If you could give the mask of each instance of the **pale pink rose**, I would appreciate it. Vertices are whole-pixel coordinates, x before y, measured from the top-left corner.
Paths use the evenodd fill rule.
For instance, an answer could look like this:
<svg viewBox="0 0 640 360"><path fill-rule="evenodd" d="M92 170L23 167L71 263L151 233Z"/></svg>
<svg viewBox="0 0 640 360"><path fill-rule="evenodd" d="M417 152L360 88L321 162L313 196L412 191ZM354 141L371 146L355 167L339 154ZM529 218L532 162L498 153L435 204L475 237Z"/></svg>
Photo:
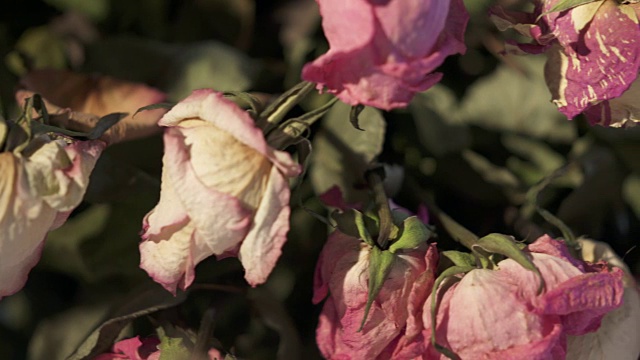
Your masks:
<svg viewBox="0 0 640 360"><path fill-rule="evenodd" d="M415 93L428 89L441 79L442 74L433 72L447 56L457 53L463 53L466 49L463 39L468 16L462 0L316 0L320 8L323 29L330 46L329 52L303 67L302 79L318 84L318 89L326 87L328 92L335 94L344 102L352 105L361 104L387 109L406 106Z"/></svg>
<svg viewBox="0 0 640 360"><path fill-rule="evenodd" d="M24 286L29 272L38 262L47 232L61 226L75 207L81 202L89 182L89 176L105 144L101 141L73 141L65 139L52 139L49 135L41 134L33 139L21 153L5 152L0 153L0 298L15 293Z"/></svg>
<svg viewBox="0 0 640 360"><path fill-rule="evenodd" d="M140 245L141 266L157 282L173 293L179 287L184 290L194 281L194 266L209 256L238 256L245 270L245 279L252 285L262 284L266 280L280 255L289 227L289 189L288 178L298 176L301 167L292 160L288 153L275 150L267 144L262 133L248 113L213 90L198 90L178 104L162 118L159 124L166 127L164 137L165 149L160 202L145 218L143 224L143 241Z"/></svg>
<svg viewBox="0 0 640 360"><path fill-rule="evenodd" d="M422 306L433 286L437 257L435 245L424 244L415 250L403 250L396 252L397 256L380 292L373 303L362 331L358 331L363 319L368 296L369 264L370 247L359 239L334 231L330 236L321 253L315 274L313 302L318 303L326 298L317 329L316 338L319 349L327 359L412 359L424 351L425 343L421 333L423 328L422 317Z"/></svg>
<svg viewBox="0 0 640 360"><path fill-rule="evenodd" d="M102 354L95 357L93 360L159 360L162 353L159 348L160 340L155 337L150 337L141 339L137 336L135 337L122 340L113 345L111 352ZM207 353L210 360L223 360L224 358L219 350L211 348Z"/></svg>
<svg viewBox="0 0 640 360"><path fill-rule="evenodd" d="M64 70L44 69L32 71L20 80L21 89L16 92L16 98L21 104L35 93L39 94L45 99L48 111L52 114L65 115L55 117L56 125L78 131L91 131L100 117L113 113L128 113L129 115L107 131L101 138L111 144L126 140L131 140L155 134L161 132L161 128L157 126L157 122L167 110L161 109L143 111L133 117L134 113L140 108L165 101L167 96L158 90L142 84L125 81L106 76L85 75Z"/></svg>
<svg viewBox="0 0 640 360"><path fill-rule="evenodd" d="M466 274L443 294L437 314L436 341L451 350L463 359L565 359L568 335L582 335L597 330L604 315L620 306L624 292L622 280L623 272L617 268L609 271L605 263L592 264L571 258L565 244L544 235L526 248L543 277L547 288L542 294L538 294L539 279L536 274L524 268L513 260L509 259L499 262L497 270L477 269ZM430 345L423 359L447 359ZM424 306L424 324L431 324L431 297ZM423 333L426 339L430 339L432 330L428 325Z"/></svg>
<svg viewBox="0 0 640 360"><path fill-rule="evenodd" d="M533 44L517 44L511 49L527 53L539 53L546 52L548 56L545 72L545 76L555 104L570 119L584 111L591 124L599 124L607 126L621 126L630 121L637 121L640 115L632 99L613 101L625 93L636 79L640 68L640 28L637 14L640 10L639 4L622 4L614 0L596 1L564 11L545 14L558 4L561 0L536 0L534 12L526 14L506 11L500 8L492 9L492 15L499 28L504 29L511 27L534 40Z"/></svg>

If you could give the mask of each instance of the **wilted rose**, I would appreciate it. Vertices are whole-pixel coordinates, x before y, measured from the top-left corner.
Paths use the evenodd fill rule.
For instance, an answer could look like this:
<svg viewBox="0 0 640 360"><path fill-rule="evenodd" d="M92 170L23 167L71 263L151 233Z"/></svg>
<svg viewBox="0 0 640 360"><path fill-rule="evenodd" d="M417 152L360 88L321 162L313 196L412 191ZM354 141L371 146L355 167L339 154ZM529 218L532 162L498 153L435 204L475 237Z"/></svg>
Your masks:
<svg viewBox="0 0 640 360"><path fill-rule="evenodd" d="M106 76L88 75L63 70L44 69L32 71L20 80L21 89L16 92L16 98L20 104L37 92L46 100L48 112L56 116L51 119L56 125L78 131L89 131L93 129L100 117L113 113L125 113L129 114L104 134L102 138L110 144L126 140L131 140L162 132L161 128L157 126L157 122L166 111L165 109L157 109L140 112L133 117L134 113L140 108L165 101L167 96L158 90L142 84L125 81Z"/></svg>
<svg viewBox="0 0 640 360"><path fill-rule="evenodd" d="M442 74L433 72L447 56L466 51L463 38L468 16L462 0L422 0L412 1L390 0L383 1L369 0L317 0L322 17L322 26L330 47L328 53L303 67L302 76L304 80L317 83L319 89L326 87L328 92L336 94L342 101L351 105L362 104L389 110L393 108L406 106L416 92L427 90L441 79Z"/></svg>
<svg viewBox="0 0 640 360"><path fill-rule="evenodd" d="M425 328L424 337L429 339L434 330L437 343L451 350L462 359L565 359L568 335L582 335L597 330L604 315L620 306L624 292L622 280L623 272L617 267L610 271L604 262L594 264L573 259L562 242L543 236L527 247L527 252L542 275L547 289L538 295L540 280L537 275L510 259L499 262L497 270L477 269L469 272L444 292L437 313L435 329ZM426 303L423 311L425 324L431 324L431 297ZM446 359L433 346L429 346L425 358Z"/></svg>
<svg viewBox="0 0 640 360"><path fill-rule="evenodd" d="M32 139L25 149L19 152L7 151L0 153L0 298L14 293L22 288L30 271L38 262L47 232L61 226L75 207L81 202L89 182L89 176L105 144L101 141L76 141L60 138L55 139L48 135L42 134Z"/></svg>
<svg viewBox="0 0 640 360"><path fill-rule="evenodd" d="M164 138L165 147L160 202L144 219L143 241L140 245L141 267L168 290L175 293L177 287L185 289L194 281L194 266L209 256L238 256L244 267L246 280L252 285L262 284L266 280L280 255L289 227L289 189L288 178L299 175L300 168L287 153L275 150L267 144L262 133L248 113L213 90L198 90L177 105L162 118L159 124L166 127Z"/></svg>
<svg viewBox="0 0 640 360"><path fill-rule="evenodd" d="M638 17L640 4L626 4L613 0L597 1L577 6L564 11L551 11L561 0L536 0L533 13L508 12L500 8L492 9L492 16L499 28L504 29L511 27L534 40L534 44L516 44L511 49L517 52L534 53L546 52L548 56L545 72L545 77L554 102L562 113L571 118L584 112L591 124L599 124L607 126L621 126L640 120L640 110L633 95L637 94L637 89L631 94L626 94L636 79L640 68L640 27Z"/></svg>
<svg viewBox="0 0 640 360"><path fill-rule="evenodd" d="M113 345L111 352L98 355L92 360L159 360L162 354L162 350L159 349L160 341L157 337L150 337L141 339L137 336L135 337L122 340ZM209 360L223 360L224 358L218 350L212 348L207 353ZM174 358L177 356L173 353Z"/></svg>
<svg viewBox="0 0 640 360"><path fill-rule="evenodd" d="M372 305L362 330L358 331L364 318L369 289L369 261L371 246L356 238L334 231L330 236L321 253L316 269L313 302L318 303L326 298L316 333L316 340L322 354L329 359L412 359L424 350L424 342L422 338L422 306L432 288L437 260L437 252L435 246L424 243L416 249L399 251L381 290Z"/></svg>

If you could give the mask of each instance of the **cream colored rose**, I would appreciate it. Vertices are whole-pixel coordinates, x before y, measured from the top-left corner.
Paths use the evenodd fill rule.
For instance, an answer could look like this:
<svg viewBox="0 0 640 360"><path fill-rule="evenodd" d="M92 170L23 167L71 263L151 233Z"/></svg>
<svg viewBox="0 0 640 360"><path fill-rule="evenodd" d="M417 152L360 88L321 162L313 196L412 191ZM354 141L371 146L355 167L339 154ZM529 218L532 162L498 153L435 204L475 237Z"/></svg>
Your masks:
<svg viewBox="0 0 640 360"><path fill-rule="evenodd" d="M140 245L141 266L157 282L173 293L179 288L185 289L194 281L194 266L209 256L238 256L244 267L246 280L252 285L264 283L280 255L289 227L289 189L288 178L299 175L300 168L287 153L275 150L267 144L261 130L255 126L252 118L244 111L212 90L198 90L178 104L160 120L159 125L167 127L164 136L165 150L163 165L161 196L158 205L144 218L143 241Z"/></svg>
<svg viewBox="0 0 640 360"><path fill-rule="evenodd" d="M15 293L23 287L29 272L38 261L47 232L62 225L73 209L81 202L88 184L90 174L105 144L101 141L68 141L64 139L55 139L43 134L33 139L27 147L19 153L9 152L0 152L0 298Z"/></svg>

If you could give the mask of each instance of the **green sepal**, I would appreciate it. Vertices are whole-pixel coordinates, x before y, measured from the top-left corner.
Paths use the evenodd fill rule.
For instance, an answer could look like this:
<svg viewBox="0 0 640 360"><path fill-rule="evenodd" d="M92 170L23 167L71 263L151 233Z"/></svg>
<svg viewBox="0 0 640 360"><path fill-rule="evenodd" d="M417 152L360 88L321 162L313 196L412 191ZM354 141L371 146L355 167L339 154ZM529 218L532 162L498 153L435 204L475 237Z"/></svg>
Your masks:
<svg viewBox="0 0 640 360"><path fill-rule="evenodd" d="M388 251L384 251L375 246L372 246L369 259L369 271L368 296L363 319L358 332L362 331L369 313L371 305L379 293L390 271L395 259L395 255Z"/></svg>
<svg viewBox="0 0 640 360"><path fill-rule="evenodd" d="M436 216L441 223L445 230L453 239L471 250L471 247L478 241L478 237L473 233L469 230L454 220L449 216L445 213L437 209L433 211Z"/></svg>
<svg viewBox="0 0 640 360"><path fill-rule="evenodd" d="M408 250L416 248L427 241L431 237L432 233L422 222L417 216L410 216L404 220L399 230L399 236L397 240L393 241L389 247L389 252L394 253L400 250Z"/></svg>
<svg viewBox="0 0 640 360"><path fill-rule="evenodd" d="M476 257L472 254L464 252L449 250L451 251L443 251L439 254L448 259L456 266L476 266Z"/></svg>
<svg viewBox="0 0 640 360"><path fill-rule="evenodd" d="M128 113L112 113L101 117L93 129L89 133L87 137L90 140L94 140L100 138L105 132L116 124L128 115Z"/></svg>
<svg viewBox="0 0 640 360"><path fill-rule="evenodd" d="M55 133L65 135L74 138L87 138L90 133L83 132L79 132L65 129L61 128L55 126L37 122L31 122L31 129L33 134L50 133Z"/></svg>
<svg viewBox="0 0 640 360"><path fill-rule="evenodd" d="M256 123L257 127L261 128L264 134L268 134L284 117L287 113L307 95L316 85L312 83L304 81L291 88L270 104L260 113Z"/></svg>
<svg viewBox="0 0 640 360"><path fill-rule="evenodd" d="M454 266L449 268L448 268L441 273L435 281L432 289L431 296L430 312L431 316L431 344L441 353L451 359L459 359L459 357L449 349L437 343L436 339L437 312L439 304L437 297L438 288L443 281L458 274L466 273L476 269L475 266ZM449 288L443 288L444 292Z"/></svg>
<svg viewBox="0 0 640 360"><path fill-rule="evenodd" d="M139 112L154 110L159 109L165 109L169 110L170 109L176 105L175 103L163 102L159 103L158 103L145 106L138 109L132 116L133 119Z"/></svg>
<svg viewBox="0 0 640 360"><path fill-rule="evenodd" d="M349 116L350 122L354 128L361 131L366 131L360 127L359 124L359 117L360 113L364 110L365 106L360 104L351 107Z"/></svg>
<svg viewBox="0 0 640 360"><path fill-rule="evenodd" d="M538 19L545 15L556 12L560 12L568 10L579 6L598 1L603 1L601 0L561 0L554 6L550 10L539 15Z"/></svg>
<svg viewBox="0 0 640 360"><path fill-rule="evenodd" d="M225 91L222 95L232 101L242 108L244 103L250 107L250 114L253 116L257 116L262 110L264 106L262 102L258 98L251 94L247 92L237 91Z"/></svg>
<svg viewBox="0 0 640 360"><path fill-rule="evenodd" d="M300 142L306 140L305 133L308 136L309 129L314 123L325 115L338 100L338 98L333 98L320 107L304 114L299 117L289 119L269 132L266 137L267 141L273 148L280 149L284 149L292 145Z"/></svg>
<svg viewBox="0 0 640 360"><path fill-rule="evenodd" d="M337 211L332 214L332 218L335 220L337 229L341 232L349 236L359 238L372 247L377 247L367 227L367 223L372 224L374 221L357 210L353 209L349 209L341 212Z"/></svg>
<svg viewBox="0 0 640 360"><path fill-rule="evenodd" d="M160 343L157 348L160 350L160 360L187 359L189 359L191 355L191 352L185 343L184 338L180 337L170 337L165 330L161 326L156 330Z"/></svg>
<svg viewBox="0 0 640 360"><path fill-rule="evenodd" d="M548 222L553 225L561 231L566 244L570 251L571 255L578 259L582 260L581 256L580 245L571 229L561 220L557 217L548 211L539 207L535 208L539 214Z"/></svg>
<svg viewBox="0 0 640 360"><path fill-rule="evenodd" d="M472 250L475 252L482 250L491 253L495 253L503 255L515 261L526 269L534 272L539 277L540 281L538 292L539 295L544 291L545 285L544 280L540 272L527 255L522 250L525 244L517 243L513 237L501 234L493 233L482 238L474 245Z"/></svg>

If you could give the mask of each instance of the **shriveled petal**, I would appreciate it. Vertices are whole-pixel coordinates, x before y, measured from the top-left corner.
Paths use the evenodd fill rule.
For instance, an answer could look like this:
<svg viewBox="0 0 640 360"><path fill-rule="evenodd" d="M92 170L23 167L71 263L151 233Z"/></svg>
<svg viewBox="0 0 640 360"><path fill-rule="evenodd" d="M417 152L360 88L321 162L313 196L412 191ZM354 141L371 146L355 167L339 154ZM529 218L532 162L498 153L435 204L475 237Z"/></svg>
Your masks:
<svg viewBox="0 0 640 360"><path fill-rule="evenodd" d="M63 140L47 142L25 159L25 169L28 176L31 189L50 206L59 211L68 212L74 209L81 201L86 191L91 173L105 145L103 141L77 141L67 145Z"/></svg>
<svg viewBox="0 0 640 360"><path fill-rule="evenodd" d="M255 214L251 228L240 246L239 257L245 270L245 278L250 285L254 286L264 283L274 267L281 253L281 248L286 241L289 228L289 218L290 210L289 205L290 191L288 181L276 167L271 167L271 172L268 177L268 181L258 208Z"/></svg>
<svg viewBox="0 0 640 360"><path fill-rule="evenodd" d="M621 307L608 313L603 319L600 328L595 332L579 336L568 336L567 343L567 360L596 360L605 359L628 360L637 360L640 355L640 294L635 287L625 288L623 303Z"/></svg>
<svg viewBox="0 0 640 360"><path fill-rule="evenodd" d="M329 286L334 272L343 271L353 266L358 260L360 252L362 248L362 242L358 239L346 235L338 231L334 231L329 237L319 256L318 262L315 269L313 302L316 304L322 301L329 293ZM345 265L338 267L343 261L343 256L345 259Z"/></svg>
<svg viewBox="0 0 640 360"><path fill-rule="evenodd" d="M20 80L20 85L22 89L15 95L20 103L35 92L41 94L53 107L50 111L54 113L59 112L63 109L68 108L75 112L95 115L97 117L90 117L70 116L63 125L79 131L87 131L93 128L98 118L111 113L120 112L125 112L130 114L105 134L103 138L109 143L113 143L148 136L160 131L156 124L166 110L160 109L145 111L138 114L134 117L132 115L141 107L165 101L167 95L155 89L142 84L125 81L106 76L93 76L62 70L42 69L33 71ZM62 122L65 118L59 118Z"/></svg>
<svg viewBox="0 0 640 360"><path fill-rule="evenodd" d="M278 173L278 168L273 167L270 160L254 149L240 142L229 134L205 121L194 120L181 122L181 132L185 137L185 144L189 149L191 167L204 186L240 199L245 207L252 210L257 208L265 191L272 168ZM190 127L183 128L188 122Z"/></svg>
<svg viewBox="0 0 640 360"><path fill-rule="evenodd" d="M193 246L195 229L192 223L185 219L184 221L163 227L160 233L148 236L148 239L140 243L139 247L141 259L140 267L148 273L151 278L175 295L178 287L184 290L192 283L194 276Z"/></svg>
<svg viewBox="0 0 640 360"><path fill-rule="evenodd" d="M532 359L551 359L561 336L560 319L556 316L540 316L530 312L527 306L517 297L518 287L510 278L500 271L478 269L470 272L463 277L461 281L446 292L443 298L437 318L436 336L437 342L451 349L461 358ZM430 324L430 299L427 299L424 310L424 324ZM442 358L430 345L429 353ZM431 335L428 327L425 338Z"/></svg>
<svg viewBox="0 0 640 360"><path fill-rule="evenodd" d="M640 120L640 104L637 100L640 96L640 80L636 79L631 85L632 86L619 97L603 101L586 109L584 113L591 125L598 125L614 127L628 127L635 126Z"/></svg>
<svg viewBox="0 0 640 360"><path fill-rule="evenodd" d="M564 331L571 335L581 335L595 330L599 327L602 317L607 313L621 306L624 291L621 279L622 271L618 269L611 273L589 273L574 277L547 292L543 297L538 309L541 313L564 315L563 319Z"/></svg>
<svg viewBox="0 0 640 360"><path fill-rule="evenodd" d="M290 177L297 176L300 172L300 167L291 158L288 154L272 149L266 142L261 130L256 127L253 120L248 113L239 108L236 104L224 98L222 94L210 89L195 90L191 95L176 105L157 123L162 126L178 126L186 119L200 119L210 123L217 128L229 134L239 142L253 149L270 159L285 175Z"/></svg>
<svg viewBox="0 0 640 360"><path fill-rule="evenodd" d="M604 1L583 5L564 13L555 13L543 16L560 44L551 48L545 72L546 79L552 93L553 101L567 117L572 118L591 106L601 101L618 97L629 88L637 76L640 65L640 29L637 16L631 7L618 5L617 1ZM555 1L544 2L543 11L548 11Z"/></svg>
<svg viewBox="0 0 640 360"><path fill-rule="evenodd" d="M39 260L44 239L55 219L57 212L39 199L32 197L27 179L22 167L21 161L10 152L2 152L0 156L0 206L0 298L10 295L20 290L26 281L29 272Z"/></svg>
<svg viewBox="0 0 640 360"><path fill-rule="evenodd" d="M214 254L221 254L236 247L248 232L251 221L252 212L244 208L237 198L206 187L197 176L191 163L189 150L185 143L185 139L179 129L174 128L166 130L164 135L166 164L163 171L167 171L169 180L187 213L189 218L196 228L196 235L197 247L202 250L206 249ZM199 261L203 259L209 255L198 253Z"/></svg>

